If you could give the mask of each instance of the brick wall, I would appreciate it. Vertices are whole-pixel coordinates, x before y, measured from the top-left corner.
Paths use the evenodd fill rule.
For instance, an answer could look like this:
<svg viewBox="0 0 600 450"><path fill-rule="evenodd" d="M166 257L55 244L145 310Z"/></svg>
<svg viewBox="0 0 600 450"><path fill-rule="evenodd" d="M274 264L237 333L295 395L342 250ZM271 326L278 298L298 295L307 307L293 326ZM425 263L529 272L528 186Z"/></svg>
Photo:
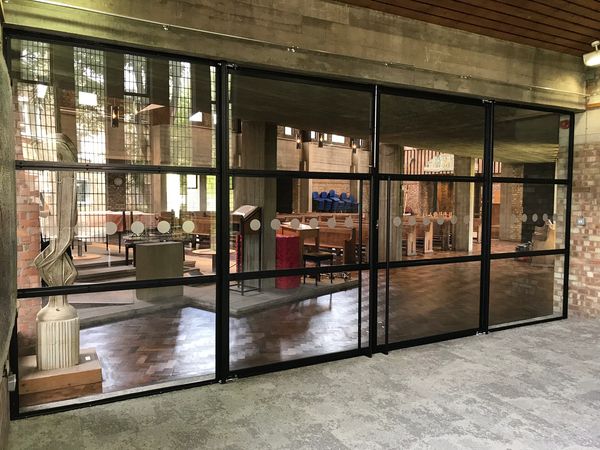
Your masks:
<svg viewBox="0 0 600 450"><path fill-rule="evenodd" d="M41 283L37 268L33 264L34 259L40 252L40 199L37 180L38 173L34 171L16 171L17 239L17 288L40 287ZM41 297L32 299L22 299L18 301L18 318L17 323L18 345L20 355L28 355L35 354L37 341L36 322L36 316L41 307ZM20 132L15 132L15 153L17 158L23 159L23 142ZM14 130L21 130L19 114L15 112L15 125ZM14 111L18 111L15 104L13 103Z"/></svg>
<svg viewBox="0 0 600 450"><path fill-rule="evenodd" d="M571 252L570 267L570 312L583 316L594 317L600 317L600 220L598 216L600 207L599 203L600 193L600 142L592 144L583 144L575 145L574 152L574 164L572 208ZM579 227L574 223L578 217L586 218L586 227Z"/></svg>
<svg viewBox="0 0 600 450"><path fill-rule="evenodd" d="M571 243L569 287L569 311L575 315L600 318L600 175L600 110L597 106L600 102L600 70L588 73L587 89L590 96L588 100L588 110L584 113L576 115L575 121L573 183L571 221ZM586 218L586 226L582 227L575 225L578 217Z"/></svg>

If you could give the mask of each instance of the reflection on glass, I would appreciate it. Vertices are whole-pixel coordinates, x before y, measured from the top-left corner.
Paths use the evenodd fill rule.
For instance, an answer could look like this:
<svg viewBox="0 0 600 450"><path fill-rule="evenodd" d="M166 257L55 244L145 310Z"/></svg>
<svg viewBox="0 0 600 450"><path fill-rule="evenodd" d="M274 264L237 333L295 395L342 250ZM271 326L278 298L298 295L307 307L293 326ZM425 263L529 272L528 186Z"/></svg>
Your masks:
<svg viewBox="0 0 600 450"><path fill-rule="evenodd" d="M480 106L449 103L440 101L383 94L381 98L381 120L379 164L380 173L422 175L446 175L469 176L482 172L484 128L484 109Z"/></svg>
<svg viewBox="0 0 600 450"><path fill-rule="evenodd" d="M215 165L214 132L214 67L185 61L154 58L139 55L32 41L13 39L11 43L11 70L18 135L16 153L17 159L45 161L57 161L56 142L58 132L66 135L76 144L79 163L110 163L203 166L211 167ZM141 182L129 174L126 181L128 185Z"/></svg>
<svg viewBox="0 0 600 450"><path fill-rule="evenodd" d="M79 366L80 371L89 369L90 365L101 371L100 381L83 385L75 389L64 389L59 392L20 392L21 409L52 402L110 395L125 390L185 380L213 379L215 367L215 284L155 288L153 298L148 297L146 290L129 290L100 293L69 295L69 303L77 309L80 322L80 344L82 359ZM35 371L36 337L36 314L48 301L47 297L19 300L19 314L17 323L20 364L20 386L26 386L29 375ZM54 383L61 383L60 379L54 378Z"/></svg>
<svg viewBox="0 0 600 450"><path fill-rule="evenodd" d="M131 174L76 171L77 224L69 253L77 270L75 284L168 278L216 273L214 264L216 227L215 212L207 209L207 177L199 176L195 184L191 185L189 176L176 174L153 174L139 173ZM17 267L19 288L40 287L40 276L33 261L56 233L56 220L60 205L57 188L59 172L26 170L16 172L20 191L17 203L18 252ZM125 182L128 174L140 183L130 186Z"/></svg>
<svg viewBox="0 0 600 450"><path fill-rule="evenodd" d="M309 84L305 82L276 80L242 75L234 73L231 77L231 113L232 117L231 142L231 168L350 173L368 173L371 158L370 121L371 93L335 87Z"/></svg>
<svg viewBox="0 0 600 450"><path fill-rule="evenodd" d="M368 195L369 182L354 180L275 178L259 177L234 177L231 184L231 272L244 272L261 270L363 263L368 262L369 222ZM292 238L298 241L287 250L281 250Z"/></svg>
<svg viewBox="0 0 600 450"><path fill-rule="evenodd" d="M479 326L480 287L480 263L476 262L399 268L390 270L389 298L389 339L390 343L476 328ZM385 271L380 269L378 289L378 344L385 344Z"/></svg>
<svg viewBox="0 0 600 450"><path fill-rule="evenodd" d="M368 271L358 272L338 272L321 274L317 283L314 277L290 276L265 279L261 280L262 289L243 293L235 289L230 290L230 363L233 370L349 350L354 350L368 345ZM259 280L251 280L250 284L258 286ZM359 318L361 325L361 335L359 339ZM359 301L359 289L362 294Z"/></svg>
<svg viewBox="0 0 600 450"><path fill-rule="evenodd" d="M495 260L491 261L490 278L490 326L551 316L558 316L562 315L563 294L564 256L549 255L543 256L525 257Z"/></svg>
<svg viewBox="0 0 600 450"><path fill-rule="evenodd" d="M494 175L505 177L563 179L567 179L568 136L569 132L569 118L560 114L512 107L496 106L494 112L494 159L496 166L500 167L500 171L495 171Z"/></svg>
<svg viewBox="0 0 600 450"><path fill-rule="evenodd" d="M492 241L492 252L496 253L522 251L545 250L564 249L564 240L566 201L566 185L539 184L501 183L493 184L491 233Z"/></svg>
<svg viewBox="0 0 600 450"><path fill-rule="evenodd" d="M449 257L477 254L481 254L481 239L482 227L481 214L482 202L481 197L482 183L419 181L392 181L380 183L379 261Z"/></svg>

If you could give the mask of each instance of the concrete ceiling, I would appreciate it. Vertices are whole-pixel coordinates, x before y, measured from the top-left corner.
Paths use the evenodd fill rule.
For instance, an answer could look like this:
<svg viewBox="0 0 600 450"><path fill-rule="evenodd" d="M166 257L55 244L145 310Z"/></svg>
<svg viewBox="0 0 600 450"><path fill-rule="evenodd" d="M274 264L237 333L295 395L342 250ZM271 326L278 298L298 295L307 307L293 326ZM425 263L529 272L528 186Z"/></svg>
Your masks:
<svg viewBox="0 0 600 450"><path fill-rule="evenodd" d="M232 81L232 111L233 119L263 121L305 130L310 130L366 139L370 136L370 93L309 84L234 75ZM468 105L382 94L380 142L384 143L431 149L461 156L482 157L484 144L484 107L475 105ZM495 160L505 162L551 162L555 160L558 150L559 115L523 109L496 107L495 131Z"/></svg>
<svg viewBox="0 0 600 450"><path fill-rule="evenodd" d="M590 43L600 38L600 0L536 0L532 1L512 0L341 0L346 3L397 15L518 43L574 55L579 55L591 51Z"/></svg>

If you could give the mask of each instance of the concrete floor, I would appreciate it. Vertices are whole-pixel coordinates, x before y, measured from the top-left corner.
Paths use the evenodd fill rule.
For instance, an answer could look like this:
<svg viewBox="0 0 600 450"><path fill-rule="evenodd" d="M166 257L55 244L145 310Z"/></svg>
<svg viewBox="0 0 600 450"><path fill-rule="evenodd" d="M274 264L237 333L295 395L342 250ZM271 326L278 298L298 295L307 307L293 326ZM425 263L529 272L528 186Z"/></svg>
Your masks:
<svg viewBox="0 0 600 450"><path fill-rule="evenodd" d="M396 351L387 356L363 357L245 379L223 385L215 385L13 422L10 433L10 449L72 449L227 448L231 449L268 448L312 449L325 448L478 448L600 448L600 320L569 319L562 321Z"/></svg>

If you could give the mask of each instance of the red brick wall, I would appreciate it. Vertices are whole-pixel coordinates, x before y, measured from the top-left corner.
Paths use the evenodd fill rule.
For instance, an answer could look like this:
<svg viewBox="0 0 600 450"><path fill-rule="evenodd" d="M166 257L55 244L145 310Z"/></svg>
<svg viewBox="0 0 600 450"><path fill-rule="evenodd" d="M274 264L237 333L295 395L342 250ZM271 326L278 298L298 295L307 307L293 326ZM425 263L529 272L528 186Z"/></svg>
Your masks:
<svg viewBox="0 0 600 450"><path fill-rule="evenodd" d="M36 171L16 171L17 236L17 288L39 287L41 284L37 269L33 264L33 260L40 252L40 216L39 193L37 189ZM35 354L37 341L36 324L36 316L41 307L41 298L23 299L18 301L18 313L17 328L19 355L25 355ZM17 131L15 138L16 156L19 160L23 158L23 143L20 135ZM14 130L20 130L18 114L15 114L16 125Z"/></svg>
<svg viewBox="0 0 600 450"><path fill-rule="evenodd" d="M600 317L600 224L598 199L600 198L600 142L593 144L583 144L575 145L574 154L571 237L569 311L574 314L589 317ZM586 217L586 227L578 227L575 222L578 217Z"/></svg>

